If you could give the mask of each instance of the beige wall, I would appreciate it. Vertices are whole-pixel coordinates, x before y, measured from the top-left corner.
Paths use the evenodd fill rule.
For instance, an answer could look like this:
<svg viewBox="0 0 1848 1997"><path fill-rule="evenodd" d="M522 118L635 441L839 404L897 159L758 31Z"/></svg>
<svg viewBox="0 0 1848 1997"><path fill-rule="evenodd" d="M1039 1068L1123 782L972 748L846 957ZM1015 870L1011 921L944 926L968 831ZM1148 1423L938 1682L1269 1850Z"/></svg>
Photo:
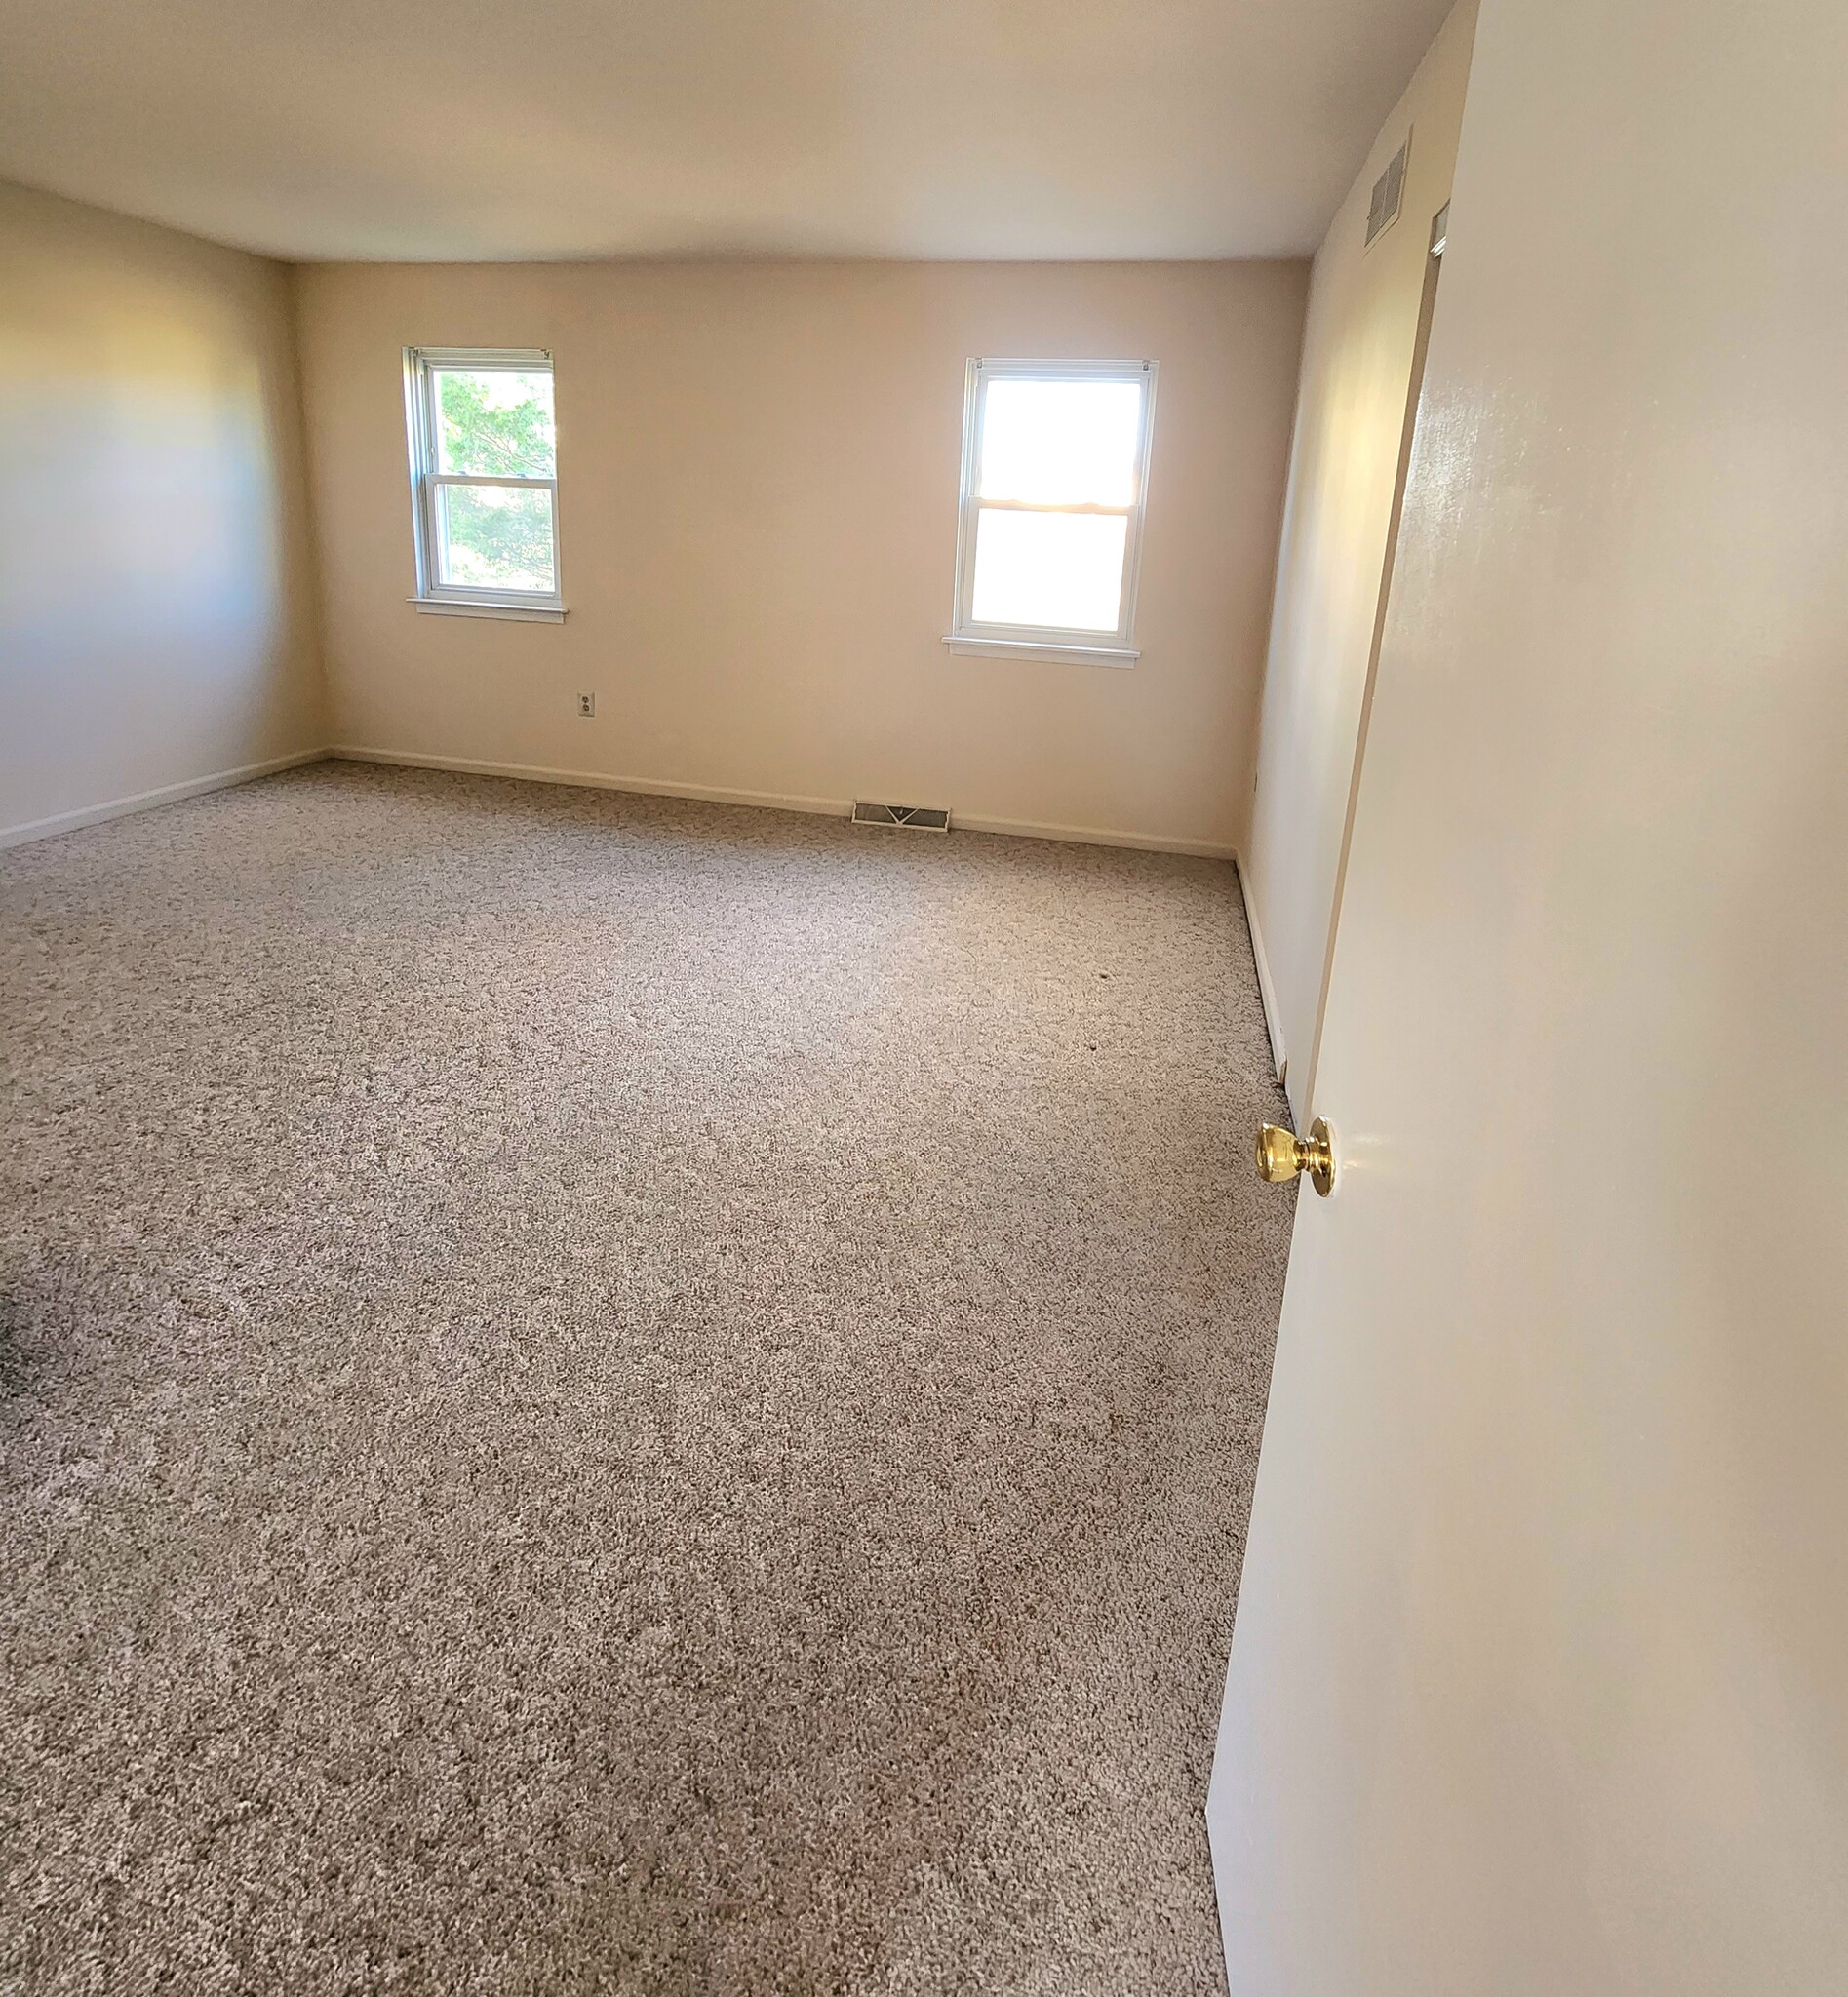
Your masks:
<svg viewBox="0 0 1848 1997"><path fill-rule="evenodd" d="M0 183L0 842L105 814L108 805L325 746L327 735L315 630L288 273L279 265L61 200Z"/></svg>
<svg viewBox="0 0 1848 1997"><path fill-rule="evenodd" d="M1225 850L1241 839L1307 277L1304 264L978 265L866 263L314 266L299 272L300 333L336 738L362 749L841 806L854 795L949 805L966 821L1084 830ZM940 642L951 614L964 360L980 354L1156 357L1161 367L1134 669L953 656ZM404 344L547 346L556 358L563 588L570 612L562 626L431 616L415 610L400 371ZM575 718L578 691L597 693L597 719Z"/></svg>
<svg viewBox="0 0 1848 1997"><path fill-rule="evenodd" d="M1264 690L1258 787L1253 804L1247 878L1263 952L1267 1003L1299 1118L1311 1112L1306 1097L1395 486L1432 220L1449 196L1474 28L1475 0L1460 0L1381 133L1316 257L1308 310L1300 398ZM1413 136L1400 218L1368 249L1363 241L1370 187L1410 129Z"/></svg>

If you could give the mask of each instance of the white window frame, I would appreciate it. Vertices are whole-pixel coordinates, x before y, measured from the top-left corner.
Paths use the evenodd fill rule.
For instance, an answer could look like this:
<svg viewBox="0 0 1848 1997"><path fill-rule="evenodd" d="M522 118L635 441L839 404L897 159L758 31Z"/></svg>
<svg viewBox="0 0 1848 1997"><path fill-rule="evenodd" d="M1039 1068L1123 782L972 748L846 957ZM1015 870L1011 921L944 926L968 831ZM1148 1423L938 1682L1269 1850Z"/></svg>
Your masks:
<svg viewBox="0 0 1848 1997"><path fill-rule="evenodd" d="M943 641L956 653L988 656L1043 658L1126 668L1140 657L1133 636L1152 443L1158 369L1154 360L1126 361L1019 360L983 357L969 359L966 369L955 605L952 628ZM987 383L1003 379L1064 380L1134 380L1143 387L1133 495L1128 506L1037 507L1021 503L1021 510L1121 514L1127 518L1119 629L1112 633L977 622L971 615L978 518L981 507L978 491Z"/></svg>
<svg viewBox="0 0 1848 1997"><path fill-rule="evenodd" d="M410 460L416 593L411 601L421 610L560 622L565 615L556 478L449 474L439 471L438 427L434 375L444 369L555 374L550 350L405 347L404 357L407 437ZM437 573L438 526L436 512L438 489L447 486L485 486L539 489L548 492L551 515L554 583L552 591L501 590L445 584Z"/></svg>

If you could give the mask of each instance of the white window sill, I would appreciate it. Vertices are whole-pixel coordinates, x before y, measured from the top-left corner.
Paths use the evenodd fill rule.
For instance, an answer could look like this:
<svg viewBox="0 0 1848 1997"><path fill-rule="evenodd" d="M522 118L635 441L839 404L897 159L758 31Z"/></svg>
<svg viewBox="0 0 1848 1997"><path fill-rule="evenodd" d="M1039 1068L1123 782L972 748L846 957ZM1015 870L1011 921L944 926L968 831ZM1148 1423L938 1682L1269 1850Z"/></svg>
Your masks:
<svg viewBox="0 0 1848 1997"><path fill-rule="evenodd" d="M958 655L1047 660L1115 667L1130 667L1140 658L1140 649L1050 642L996 639L953 634L944 635L943 642Z"/></svg>
<svg viewBox="0 0 1848 1997"><path fill-rule="evenodd" d="M564 606L530 606L480 601L422 598L414 597L407 600L420 612L440 615L481 617L517 621L564 622L567 612Z"/></svg>

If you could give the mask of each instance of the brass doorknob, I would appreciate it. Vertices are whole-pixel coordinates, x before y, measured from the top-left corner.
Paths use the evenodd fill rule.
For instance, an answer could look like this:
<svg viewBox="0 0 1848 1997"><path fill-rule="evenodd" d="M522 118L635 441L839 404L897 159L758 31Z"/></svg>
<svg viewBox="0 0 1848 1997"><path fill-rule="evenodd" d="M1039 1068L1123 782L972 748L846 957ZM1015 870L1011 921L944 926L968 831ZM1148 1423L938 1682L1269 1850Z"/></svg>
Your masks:
<svg viewBox="0 0 1848 1997"><path fill-rule="evenodd" d="M1333 1189L1335 1170L1331 1132L1325 1120L1318 1117L1313 1122L1307 1140L1287 1129L1274 1124L1262 1124L1257 1137L1256 1157L1259 1175L1268 1183L1282 1184L1306 1171L1317 1194L1327 1196Z"/></svg>

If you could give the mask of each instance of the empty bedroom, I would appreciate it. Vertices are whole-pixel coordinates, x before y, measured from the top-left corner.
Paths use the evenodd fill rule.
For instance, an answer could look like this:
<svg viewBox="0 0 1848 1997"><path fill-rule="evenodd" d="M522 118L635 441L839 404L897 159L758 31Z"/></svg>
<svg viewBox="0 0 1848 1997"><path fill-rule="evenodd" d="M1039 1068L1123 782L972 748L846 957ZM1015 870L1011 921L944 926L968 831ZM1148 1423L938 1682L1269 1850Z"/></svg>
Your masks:
<svg viewBox="0 0 1848 1997"><path fill-rule="evenodd" d="M1841 1717L1803 1535L1705 1428L1760 1274L1829 1258L1673 1177L1620 1244L1555 1167L1580 1111L1601 1105L1664 1158L1718 1101L1735 955L1785 901L1701 898L1752 866L1752 816L1704 804L1822 738L1833 639L1765 607L1832 601L1796 403L1825 404L1831 250L1781 261L1746 218L1780 200L1835 218L1827 89L1842 31L1806 0L1774 0L1795 67L1768 72L1710 0L1647 22L1528 0L958 0L944 8L777 4L285 7L277 0L3 0L0 88L0 1990L26 1993L1009 1993L1021 1997L1675 1991L1806 1990L1840 1939L1841 1786L1817 1776L1811 1836L1780 1756ZM1749 1394L1814 1528L1838 1456L1795 1347ZM1666 226L1652 196L1749 127L1736 212ZM1747 1655L1802 1659L1744 1719L1670 1667L1716 1643L1699 1685L1744 1685ZM1674 1594L1675 1553L1734 1534L1742 1579ZM1750 725L1707 647L1764 635ZM1683 503L1740 536L1730 570L1682 541ZM1835 1045L1794 981L1780 1045ZM1667 1382L1645 1407L1607 1367L1647 1350ZM1621 1337L1580 1337L1642 1268ZM1702 399L1754 431L1670 433ZM1750 1808L1700 1743L1735 1737ZM1670 1297L1720 1313L1681 1343ZM1585 859L1604 801L1628 828Z"/></svg>

